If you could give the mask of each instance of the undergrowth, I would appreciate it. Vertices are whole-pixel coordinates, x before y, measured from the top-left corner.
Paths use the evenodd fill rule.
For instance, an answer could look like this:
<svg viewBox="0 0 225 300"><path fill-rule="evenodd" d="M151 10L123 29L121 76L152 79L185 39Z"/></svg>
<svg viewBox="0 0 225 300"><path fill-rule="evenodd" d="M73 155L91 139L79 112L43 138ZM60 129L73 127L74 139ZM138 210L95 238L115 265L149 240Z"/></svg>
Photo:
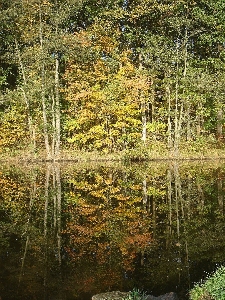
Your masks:
<svg viewBox="0 0 225 300"><path fill-rule="evenodd" d="M138 289L132 289L134 290L130 291L127 297L122 300L143 300L147 299L147 297L146 293L141 291Z"/></svg>
<svg viewBox="0 0 225 300"><path fill-rule="evenodd" d="M209 277L208 277L204 283L197 284L190 292L190 300L225 300L225 266L220 266L222 267L218 268L216 272Z"/></svg>

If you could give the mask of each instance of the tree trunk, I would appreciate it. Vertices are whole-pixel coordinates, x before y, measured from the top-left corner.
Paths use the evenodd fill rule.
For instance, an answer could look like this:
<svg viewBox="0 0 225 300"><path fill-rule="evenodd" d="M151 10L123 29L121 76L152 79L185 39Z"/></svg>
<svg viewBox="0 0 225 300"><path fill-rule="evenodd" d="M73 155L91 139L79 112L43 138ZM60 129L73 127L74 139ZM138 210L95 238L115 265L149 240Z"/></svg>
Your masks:
<svg viewBox="0 0 225 300"><path fill-rule="evenodd" d="M167 87L166 88L167 99L168 105L168 116L167 125L168 139L167 144L168 142L168 149L171 150L172 148L173 143L172 138L172 132L171 115L171 101L170 90L169 86Z"/></svg>
<svg viewBox="0 0 225 300"><path fill-rule="evenodd" d="M202 119L201 114L202 108L202 104L200 103L198 103L198 108L197 115L196 119L197 118L196 133L199 138L201 134L201 125L202 121L201 123Z"/></svg>
<svg viewBox="0 0 225 300"><path fill-rule="evenodd" d="M18 58L21 71L23 80L23 84L26 90L26 91L22 88L21 87L23 94L24 98L27 109L28 119L28 125L30 137L30 139L32 146L34 152L36 152L36 135L35 128L32 116L30 112L30 104L29 97L27 94L27 82L24 67L21 56L17 39L15 39L15 46Z"/></svg>
<svg viewBox="0 0 225 300"><path fill-rule="evenodd" d="M147 130L147 124L146 109L146 105L144 101L141 103L142 117L142 139L144 143L144 145L146 144Z"/></svg>
<svg viewBox="0 0 225 300"><path fill-rule="evenodd" d="M223 127L222 123L223 119L223 113L222 106L219 102L219 107L217 111L217 138L220 142L222 140L223 136L223 131L222 127Z"/></svg>
<svg viewBox="0 0 225 300"><path fill-rule="evenodd" d="M178 98L179 78L179 46L178 41L177 39L176 48L176 65L177 63L176 74L175 91L175 111L174 128L174 152L176 156L178 155L179 147L179 140L180 136L178 120L179 117L178 104L179 99Z"/></svg>
<svg viewBox="0 0 225 300"><path fill-rule="evenodd" d="M186 137L187 141L190 141L191 139L191 126L190 111L190 106L189 101L186 106L186 112L187 118L186 116L187 120L187 124L186 128L187 126Z"/></svg>
<svg viewBox="0 0 225 300"><path fill-rule="evenodd" d="M52 158L51 155L51 153L49 141L48 128L47 114L45 90L45 67L43 57L44 57L43 45L43 34L42 13L40 5L39 8L39 35L41 51L41 64L42 62L41 71L41 92L42 106L43 126L44 136L45 146L47 157L48 160Z"/></svg>
<svg viewBox="0 0 225 300"><path fill-rule="evenodd" d="M60 157L60 130L61 126L60 121L60 108L59 89L59 60L58 53L56 54L55 63L55 113L55 145L54 158L57 159Z"/></svg>

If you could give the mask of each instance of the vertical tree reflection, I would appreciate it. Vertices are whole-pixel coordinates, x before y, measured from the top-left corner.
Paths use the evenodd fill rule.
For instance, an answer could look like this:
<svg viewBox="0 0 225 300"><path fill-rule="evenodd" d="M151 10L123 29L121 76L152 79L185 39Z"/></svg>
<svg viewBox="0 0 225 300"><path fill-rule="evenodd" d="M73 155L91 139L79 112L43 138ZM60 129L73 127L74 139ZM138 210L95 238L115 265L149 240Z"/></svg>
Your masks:
<svg viewBox="0 0 225 300"><path fill-rule="evenodd" d="M62 242L61 233L62 229L61 222L61 213L62 207L61 199L62 195L61 182L61 177L60 164L56 163L53 164L46 164L45 182L45 186L44 197L45 201L44 212L44 226L45 248L45 267L44 278L45 294L45 298L48 298L48 288L51 283L47 281L49 281L49 270L51 267L49 264L49 259L52 253L49 253L49 248L52 252L52 247L51 243L53 242L53 248L55 240L57 246L54 252L58 262L57 273L57 277L60 284L62 279L61 276L61 266L62 260L61 256ZM57 299L61 299L61 290L59 287L58 292L59 294Z"/></svg>
<svg viewBox="0 0 225 300"><path fill-rule="evenodd" d="M122 166L61 166L57 163L24 169L9 167L0 171L0 181L3 187L0 191L0 259L0 282L4 298L11 300L15 294L18 299L67 299L90 299L93 294L113 289L130 290L135 286L154 294L185 289L202 276L203 272L211 270L215 264L225 260L224 251L225 242L224 235L225 226L223 210L224 204L223 178L225 177L225 167L191 166L182 165L175 162L171 162L165 165L158 164ZM186 289L181 297L185 298Z"/></svg>

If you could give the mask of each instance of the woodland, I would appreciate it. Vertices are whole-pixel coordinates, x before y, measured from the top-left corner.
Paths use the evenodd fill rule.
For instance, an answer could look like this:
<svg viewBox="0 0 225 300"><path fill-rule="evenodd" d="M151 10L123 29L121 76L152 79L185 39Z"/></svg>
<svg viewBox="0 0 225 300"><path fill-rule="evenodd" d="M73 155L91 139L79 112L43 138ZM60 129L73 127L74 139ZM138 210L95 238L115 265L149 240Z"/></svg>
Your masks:
<svg viewBox="0 0 225 300"><path fill-rule="evenodd" d="M152 149L157 145L172 152L177 152L180 148L200 150L205 146L223 148L224 121L225 75L225 1L221 0L90 0L0 0L1 13L0 18L0 152L25 150L36 155L41 152L47 159L60 158L62 152L71 150L106 153L114 153L125 150L141 148Z"/></svg>

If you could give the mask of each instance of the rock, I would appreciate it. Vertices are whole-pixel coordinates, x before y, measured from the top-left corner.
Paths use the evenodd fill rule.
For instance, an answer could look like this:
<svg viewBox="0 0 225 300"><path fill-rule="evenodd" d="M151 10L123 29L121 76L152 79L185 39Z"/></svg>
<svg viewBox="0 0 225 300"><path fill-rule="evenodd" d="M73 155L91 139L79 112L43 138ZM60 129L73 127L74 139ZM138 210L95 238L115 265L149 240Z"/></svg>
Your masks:
<svg viewBox="0 0 225 300"><path fill-rule="evenodd" d="M171 292L157 297L151 296L153 295L148 295L146 298L146 300L179 300L177 294L173 292Z"/></svg>
<svg viewBox="0 0 225 300"><path fill-rule="evenodd" d="M112 291L114 292L110 292L98 294L93 296L92 299L93 300L121 300L128 296L129 294L129 293L117 291Z"/></svg>
<svg viewBox="0 0 225 300"><path fill-rule="evenodd" d="M115 291L113 292L103 293L95 295L92 298L92 300L122 300L128 297L129 293L117 291ZM145 300L179 300L177 294L173 292L171 292L157 297L150 295L146 295L146 296Z"/></svg>

